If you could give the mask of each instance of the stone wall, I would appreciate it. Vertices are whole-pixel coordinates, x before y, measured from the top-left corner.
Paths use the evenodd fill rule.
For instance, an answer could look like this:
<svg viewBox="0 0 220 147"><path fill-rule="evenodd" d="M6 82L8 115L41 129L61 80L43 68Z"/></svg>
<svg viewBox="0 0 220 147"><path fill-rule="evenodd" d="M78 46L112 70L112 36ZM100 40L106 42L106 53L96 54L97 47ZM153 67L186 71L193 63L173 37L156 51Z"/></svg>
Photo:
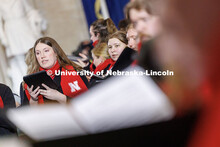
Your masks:
<svg viewBox="0 0 220 147"><path fill-rule="evenodd" d="M89 39L87 24L82 5L81 0L32 0L34 5L48 21L48 29L46 33L46 35L51 37L55 39L61 46L65 51L68 55L69 54L74 50L75 50L80 42L86 39Z"/></svg>

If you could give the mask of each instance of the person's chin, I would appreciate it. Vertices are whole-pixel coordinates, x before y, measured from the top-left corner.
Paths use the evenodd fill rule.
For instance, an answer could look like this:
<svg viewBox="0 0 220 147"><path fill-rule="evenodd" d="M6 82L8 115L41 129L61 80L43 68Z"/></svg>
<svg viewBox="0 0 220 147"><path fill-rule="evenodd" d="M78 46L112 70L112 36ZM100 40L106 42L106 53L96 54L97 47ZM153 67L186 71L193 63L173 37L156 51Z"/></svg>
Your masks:
<svg viewBox="0 0 220 147"><path fill-rule="evenodd" d="M47 65L42 65L41 67L45 69L50 69L52 67Z"/></svg>
<svg viewBox="0 0 220 147"><path fill-rule="evenodd" d="M114 58L111 60L116 61L117 61L117 58Z"/></svg>

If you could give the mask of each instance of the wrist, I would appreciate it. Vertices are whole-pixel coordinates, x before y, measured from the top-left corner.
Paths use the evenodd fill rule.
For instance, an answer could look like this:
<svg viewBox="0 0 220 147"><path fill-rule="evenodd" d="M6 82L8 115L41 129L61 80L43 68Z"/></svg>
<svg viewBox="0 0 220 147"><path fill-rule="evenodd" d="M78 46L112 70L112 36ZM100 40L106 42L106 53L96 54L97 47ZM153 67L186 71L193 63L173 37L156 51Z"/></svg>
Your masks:
<svg viewBox="0 0 220 147"><path fill-rule="evenodd" d="M38 97L36 98L32 97L30 98L34 101L38 101Z"/></svg>
<svg viewBox="0 0 220 147"><path fill-rule="evenodd" d="M59 101L58 99L59 103L66 103L67 101L67 96L63 94L59 97Z"/></svg>

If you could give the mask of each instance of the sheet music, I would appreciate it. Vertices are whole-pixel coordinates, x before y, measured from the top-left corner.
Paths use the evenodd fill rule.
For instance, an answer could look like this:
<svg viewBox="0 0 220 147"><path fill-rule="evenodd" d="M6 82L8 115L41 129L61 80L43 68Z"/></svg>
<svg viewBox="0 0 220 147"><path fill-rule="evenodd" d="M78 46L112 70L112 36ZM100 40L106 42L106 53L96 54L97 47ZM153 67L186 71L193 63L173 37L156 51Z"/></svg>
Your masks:
<svg viewBox="0 0 220 147"><path fill-rule="evenodd" d="M174 115L174 109L167 97L159 88L150 77L137 75L138 76L120 76L113 79L109 79L109 81L103 85L99 85L91 91L72 101L71 111L77 113L78 118L86 130L91 133L103 132L113 130L130 127L138 126L171 119ZM145 72L142 68L129 68L128 71L136 70Z"/></svg>
<svg viewBox="0 0 220 147"><path fill-rule="evenodd" d="M66 105L52 104L49 105L35 106L9 110L7 113L8 118L20 129L31 138L35 140L48 140L62 138L70 136L78 136L84 134L86 134L77 123L74 119L67 107Z"/></svg>
<svg viewBox="0 0 220 147"><path fill-rule="evenodd" d="M101 84L87 92L72 100L70 105L48 105L31 107L27 107L19 109L10 110L7 115L10 120L27 135L36 140L48 140L66 137L97 133L131 127L154 123L171 119L174 115L174 109L166 96L153 81L150 77L142 76L134 76L120 77L121 76L109 79L105 83ZM139 68L134 68L137 70L143 70ZM126 70L134 70L133 68Z"/></svg>

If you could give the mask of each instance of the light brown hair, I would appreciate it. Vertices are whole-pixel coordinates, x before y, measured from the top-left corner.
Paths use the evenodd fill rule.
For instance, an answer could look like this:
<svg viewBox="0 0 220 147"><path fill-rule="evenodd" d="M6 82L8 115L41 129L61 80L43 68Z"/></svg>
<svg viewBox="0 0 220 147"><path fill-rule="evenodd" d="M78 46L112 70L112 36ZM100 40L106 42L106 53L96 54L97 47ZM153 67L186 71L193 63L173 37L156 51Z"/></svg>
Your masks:
<svg viewBox="0 0 220 147"><path fill-rule="evenodd" d="M37 60L36 60L34 52L34 48L30 48L27 53L25 57L25 62L27 66L27 74L31 74L36 72L37 70L34 65L37 64Z"/></svg>
<svg viewBox="0 0 220 147"><path fill-rule="evenodd" d="M130 2L128 3L125 8L124 11L126 18L130 20L130 14L129 14L131 9L141 10L141 9L145 10L148 14L153 15L155 15L156 14L155 9L153 6L153 4L157 1L159 0L136 0L132 2Z"/></svg>
<svg viewBox="0 0 220 147"><path fill-rule="evenodd" d="M93 22L91 25L93 28L92 32L93 31L95 35L96 37L99 33L99 40L100 44L102 42L107 42L107 39L109 35L117 31L117 28L111 18L106 18L108 19L103 20L105 19L99 19Z"/></svg>
<svg viewBox="0 0 220 147"><path fill-rule="evenodd" d="M118 31L109 36L108 40L113 38L117 38L118 39L125 44L128 45L128 41L126 37L126 33L122 31Z"/></svg>
<svg viewBox="0 0 220 147"><path fill-rule="evenodd" d="M37 61L35 53L35 49L38 43L42 43L47 45L51 47L52 47L52 48L57 55L57 59L60 66L66 69L66 66L69 65L73 66L75 70L81 70L82 68L76 64L71 61L64 52L63 50L57 42L53 39L49 37L41 37L43 38L39 38L35 43L34 48L33 46L34 51L34 55L35 55L33 60L36 60ZM39 70L39 68L40 66L38 62L37 63L33 65L33 68L32 66L34 72L40 71Z"/></svg>

